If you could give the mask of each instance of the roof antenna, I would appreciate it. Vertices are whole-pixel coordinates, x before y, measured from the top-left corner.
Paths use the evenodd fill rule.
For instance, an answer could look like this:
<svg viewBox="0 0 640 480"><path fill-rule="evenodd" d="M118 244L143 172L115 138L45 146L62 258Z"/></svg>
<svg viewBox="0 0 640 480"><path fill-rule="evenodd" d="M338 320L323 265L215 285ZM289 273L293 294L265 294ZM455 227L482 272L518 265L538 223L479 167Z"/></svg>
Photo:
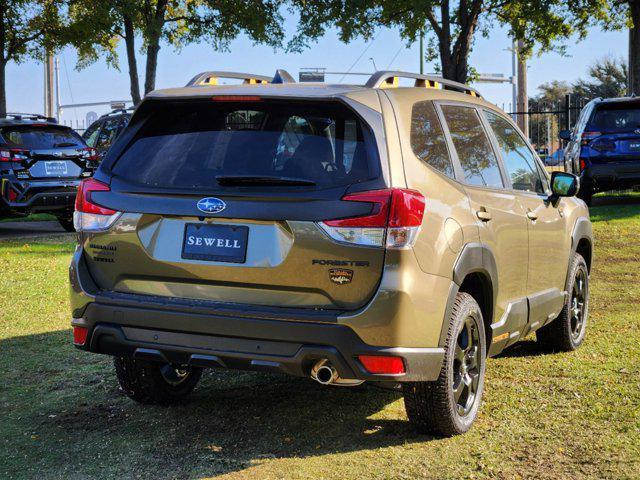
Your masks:
<svg viewBox="0 0 640 480"><path fill-rule="evenodd" d="M275 84L296 83L295 80L286 70L282 69L278 69L270 83Z"/></svg>

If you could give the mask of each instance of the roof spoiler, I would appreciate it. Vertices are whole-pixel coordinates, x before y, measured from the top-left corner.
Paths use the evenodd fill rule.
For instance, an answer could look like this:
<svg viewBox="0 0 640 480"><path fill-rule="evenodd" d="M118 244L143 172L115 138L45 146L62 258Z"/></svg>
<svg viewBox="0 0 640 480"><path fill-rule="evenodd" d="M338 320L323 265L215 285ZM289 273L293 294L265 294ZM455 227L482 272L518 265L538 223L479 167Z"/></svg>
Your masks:
<svg viewBox="0 0 640 480"><path fill-rule="evenodd" d="M51 123L57 123L57 119L53 117L49 117L39 114L13 112L12 112L10 113L6 113L5 115L1 115L0 118L12 118L16 120L22 120L26 119L31 120L44 120Z"/></svg>
<svg viewBox="0 0 640 480"><path fill-rule="evenodd" d="M364 87L373 88L394 88L398 87L400 78L406 78L415 80L414 87L437 88L454 91L467 94L475 97L482 98L481 94L475 89L461 83L431 75L415 74L416 73L397 71L378 71L372 75L366 83Z"/></svg>

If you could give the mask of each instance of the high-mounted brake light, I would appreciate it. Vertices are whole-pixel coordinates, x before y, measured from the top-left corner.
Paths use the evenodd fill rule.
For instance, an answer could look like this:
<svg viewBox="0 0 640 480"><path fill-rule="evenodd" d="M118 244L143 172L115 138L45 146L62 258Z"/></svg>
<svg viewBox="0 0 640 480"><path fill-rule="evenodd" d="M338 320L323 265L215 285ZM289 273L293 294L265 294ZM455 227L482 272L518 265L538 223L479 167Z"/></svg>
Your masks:
<svg viewBox="0 0 640 480"><path fill-rule="evenodd" d="M92 197L94 192L110 192L109 186L93 178L89 178L82 181L79 186L76 196L74 219L74 226L77 231L99 231L109 229L121 214L121 213L103 206L95 202Z"/></svg>
<svg viewBox="0 0 640 480"><path fill-rule="evenodd" d="M423 195L415 190L392 188L381 190L369 191L346 195L342 200L347 201L364 202L373 204L371 212L365 216L328 220L320 223L320 227L330 236L339 242L380 247L384 245L388 248L408 248L413 246L418 235L424 214L425 204L425 199Z"/></svg>
<svg viewBox="0 0 640 480"><path fill-rule="evenodd" d="M211 98L212 101L219 102L257 102L262 101L262 97L258 96L251 96L229 95L218 95L220 96L215 96Z"/></svg>

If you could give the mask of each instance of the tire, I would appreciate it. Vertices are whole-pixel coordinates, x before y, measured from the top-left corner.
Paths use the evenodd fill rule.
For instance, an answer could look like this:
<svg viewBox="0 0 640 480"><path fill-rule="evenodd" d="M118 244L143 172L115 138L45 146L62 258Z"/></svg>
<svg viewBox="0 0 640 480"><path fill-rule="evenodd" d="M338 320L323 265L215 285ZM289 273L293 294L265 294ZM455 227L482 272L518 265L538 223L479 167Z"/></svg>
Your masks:
<svg viewBox="0 0 640 480"><path fill-rule="evenodd" d="M592 203L592 200L594 193L593 189L589 187L585 187L580 189L577 196L584 201L586 205L590 207Z"/></svg>
<svg viewBox="0 0 640 480"><path fill-rule="evenodd" d="M482 313L475 299L467 293L458 293L453 306L446 340L444 361L438 379L433 382L408 382L402 384L406 412L409 420L419 433L426 433L444 436L451 436L464 433L470 429L478 413L483 391L486 356L486 338ZM456 389L460 395L456 400ZM475 356L470 352L475 348ZM473 342L464 340L471 338Z"/></svg>
<svg viewBox="0 0 640 480"><path fill-rule="evenodd" d="M73 217L57 217L57 219L59 223L65 231L70 232L76 232L73 221Z"/></svg>
<svg viewBox="0 0 640 480"><path fill-rule="evenodd" d="M589 277L587 265L583 257L577 253L573 254L568 274L567 290L569 294L559 316L550 323L536 331L536 341L544 349L552 351L574 351L583 343L586 333L588 314L589 288Z"/></svg>
<svg viewBox="0 0 640 480"><path fill-rule="evenodd" d="M128 397L142 404L167 404L178 403L191 393L201 377L202 369L191 367L176 367L172 365L138 360L126 357L114 357L114 364L118 381L121 388Z"/></svg>

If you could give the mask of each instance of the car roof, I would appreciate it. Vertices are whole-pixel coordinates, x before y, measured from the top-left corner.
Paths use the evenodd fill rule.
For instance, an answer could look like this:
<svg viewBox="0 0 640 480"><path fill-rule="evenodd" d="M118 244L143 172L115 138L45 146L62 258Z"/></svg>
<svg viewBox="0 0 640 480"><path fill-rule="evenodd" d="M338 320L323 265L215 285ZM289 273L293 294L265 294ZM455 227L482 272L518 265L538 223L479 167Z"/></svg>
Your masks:
<svg viewBox="0 0 640 480"><path fill-rule="evenodd" d="M0 116L0 126L34 125L45 125L43 124L64 128L70 128L57 123L56 119L39 114L19 113L8 113L3 116Z"/></svg>
<svg viewBox="0 0 640 480"><path fill-rule="evenodd" d="M481 94L476 90L466 85L435 76L396 71L380 71L373 73L364 85L325 83L297 83L285 70L278 70L271 81L266 76L232 72L203 72L193 77L185 87L156 90L148 94L145 99L155 100L168 99L195 99L216 96L248 96L282 98L324 99L355 95L361 98L369 95L377 97L379 90L414 90L418 92L432 91L431 95L439 95L450 98L449 94L459 95L458 100L481 99ZM217 85L218 78L228 78L244 80L241 85ZM410 79L415 83L412 87L400 86L400 79Z"/></svg>

